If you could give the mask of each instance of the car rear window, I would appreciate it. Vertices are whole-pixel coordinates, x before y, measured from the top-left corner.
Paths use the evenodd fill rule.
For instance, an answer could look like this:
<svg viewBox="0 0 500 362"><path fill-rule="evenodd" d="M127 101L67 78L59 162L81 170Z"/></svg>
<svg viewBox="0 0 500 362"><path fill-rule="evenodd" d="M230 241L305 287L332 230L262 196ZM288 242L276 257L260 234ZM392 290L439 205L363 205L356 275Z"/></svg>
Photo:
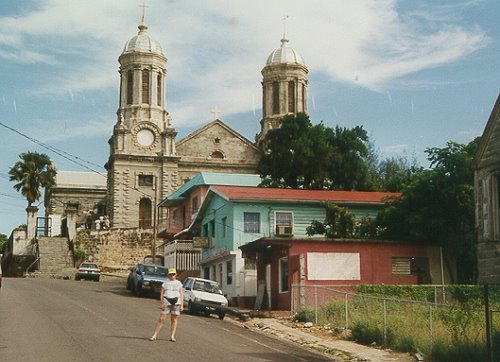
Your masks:
<svg viewBox="0 0 500 362"><path fill-rule="evenodd" d="M156 266L145 266L144 271L145 273L150 275L167 276L167 269L162 267Z"/></svg>

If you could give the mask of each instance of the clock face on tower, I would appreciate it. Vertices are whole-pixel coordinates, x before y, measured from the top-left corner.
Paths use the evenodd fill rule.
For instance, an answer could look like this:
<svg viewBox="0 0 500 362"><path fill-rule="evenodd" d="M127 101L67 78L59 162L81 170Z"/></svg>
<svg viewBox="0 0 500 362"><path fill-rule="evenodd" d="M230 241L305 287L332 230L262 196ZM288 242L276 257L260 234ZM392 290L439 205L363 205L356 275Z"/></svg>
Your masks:
<svg viewBox="0 0 500 362"><path fill-rule="evenodd" d="M155 139L155 134L150 129L144 128L140 130L139 130L136 135L137 142L142 146L147 147L151 146L154 143Z"/></svg>
<svg viewBox="0 0 500 362"><path fill-rule="evenodd" d="M159 130L154 125L145 123L147 122L142 122L134 127L132 131L133 139L136 146L143 149L147 149L152 150L158 145L160 134Z"/></svg>

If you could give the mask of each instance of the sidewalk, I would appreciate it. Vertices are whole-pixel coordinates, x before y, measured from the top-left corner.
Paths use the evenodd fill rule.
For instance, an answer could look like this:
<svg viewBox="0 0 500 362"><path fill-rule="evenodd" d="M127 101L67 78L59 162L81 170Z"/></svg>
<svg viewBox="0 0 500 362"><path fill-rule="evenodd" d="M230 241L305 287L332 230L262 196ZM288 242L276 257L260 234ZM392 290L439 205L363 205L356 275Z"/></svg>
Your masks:
<svg viewBox="0 0 500 362"><path fill-rule="evenodd" d="M414 362L418 360L415 357L407 353L402 353L361 345L354 342L335 338L334 336L328 336L326 331L324 335L320 335L311 333L312 329L306 328L301 323L290 323L286 318L274 317L267 318L255 317L250 317L246 311L240 311L232 309L228 314L231 315L233 320L238 320L246 328L273 335L279 338L299 344L305 347L331 355L333 359L340 361L362 361L385 362Z"/></svg>

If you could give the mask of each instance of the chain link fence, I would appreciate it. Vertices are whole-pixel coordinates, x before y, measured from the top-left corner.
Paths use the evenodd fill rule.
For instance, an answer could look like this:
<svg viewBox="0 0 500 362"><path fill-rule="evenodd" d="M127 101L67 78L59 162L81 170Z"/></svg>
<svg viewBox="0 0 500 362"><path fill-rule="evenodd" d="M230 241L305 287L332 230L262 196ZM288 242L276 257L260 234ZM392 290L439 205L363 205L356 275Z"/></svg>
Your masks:
<svg viewBox="0 0 500 362"><path fill-rule="evenodd" d="M442 286L374 286L376 292L383 292L384 288L395 290L397 287L405 297L393 297L362 293L358 290L369 291L370 287L336 286L312 286L292 285L292 311L296 318L311 321L318 325L328 326L333 333L344 338L353 338L359 342L369 344L374 343L389 348L411 352L418 351L427 356L455 356L464 361L468 360L466 356L481 358L486 357L486 316L482 288L478 286ZM496 361L500 361L500 287L490 289L490 316L493 353ZM490 360L486 359L468 359L470 360Z"/></svg>

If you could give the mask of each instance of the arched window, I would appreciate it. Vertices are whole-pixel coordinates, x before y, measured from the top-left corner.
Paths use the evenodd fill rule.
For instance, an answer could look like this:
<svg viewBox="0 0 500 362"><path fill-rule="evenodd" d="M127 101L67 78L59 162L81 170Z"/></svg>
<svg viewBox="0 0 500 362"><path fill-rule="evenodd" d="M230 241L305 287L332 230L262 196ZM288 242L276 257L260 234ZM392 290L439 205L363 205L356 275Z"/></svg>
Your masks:
<svg viewBox="0 0 500 362"><path fill-rule="evenodd" d="M132 104L133 102L133 71L131 70L130 69L127 73L127 85L126 83L127 89L127 104Z"/></svg>
<svg viewBox="0 0 500 362"><path fill-rule="evenodd" d="M295 113L295 82L293 81L289 81L288 84L288 112L291 113Z"/></svg>
<svg viewBox="0 0 500 362"><path fill-rule="evenodd" d="M279 87L279 83L277 82L273 82L272 87L273 107L273 114L279 114L280 112L280 104Z"/></svg>
<svg viewBox="0 0 500 362"><path fill-rule="evenodd" d="M148 198L142 198L139 203L139 227L142 228L151 228L152 224L152 203L150 199Z"/></svg>
<svg viewBox="0 0 500 362"><path fill-rule="evenodd" d="M214 151L213 153L212 151L211 158L214 159L224 159L224 156L222 152L218 151Z"/></svg>
<svg viewBox="0 0 500 362"><path fill-rule="evenodd" d="M160 106L162 105L161 100L162 102L162 75L160 74L158 74L157 79L157 105Z"/></svg>
<svg viewBox="0 0 500 362"><path fill-rule="evenodd" d="M142 73L142 103L147 104L149 104L150 97L149 76L149 70L143 70Z"/></svg>

